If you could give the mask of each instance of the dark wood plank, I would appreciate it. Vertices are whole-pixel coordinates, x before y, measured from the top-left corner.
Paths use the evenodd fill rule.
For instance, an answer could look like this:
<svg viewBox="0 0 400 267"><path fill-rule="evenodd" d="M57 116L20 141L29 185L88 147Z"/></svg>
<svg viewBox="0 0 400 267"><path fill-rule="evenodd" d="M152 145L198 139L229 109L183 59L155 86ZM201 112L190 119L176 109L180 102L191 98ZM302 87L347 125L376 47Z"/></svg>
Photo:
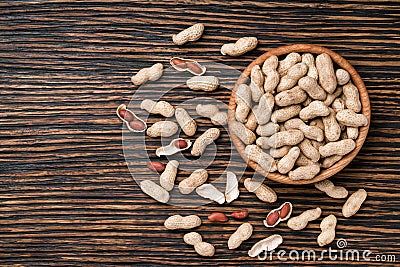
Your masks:
<svg viewBox="0 0 400 267"><path fill-rule="evenodd" d="M318 253L322 250L316 243L320 219L303 231L293 232L283 223L274 229L266 229L261 222L269 210L279 205L262 203L242 188L240 199L228 206L208 205L197 208L177 207L159 204L144 195L133 180L126 165L121 140L121 124L115 115L115 108L121 103L128 103L135 89L128 78L139 69L161 61L166 67L170 58L177 55L229 65L241 71L256 57L271 48L286 44L311 43L325 46L339 53L351 62L364 80L371 98L372 116L371 129L364 148L348 167L333 178L336 183L345 186L352 192L362 187L368 191L369 196L361 211L349 220L340 216L343 200L330 199L310 186L296 187L267 182L279 195L278 202L291 201L297 214L308 208L320 206L324 215L332 213L338 216L337 239L346 238L349 249L372 250L371 258L379 254L395 254L400 261L399 198L400 122L399 73L400 57L399 24L400 6L397 1L331 1L327 2L259 1L89 1L82 2L54 1L4 1L0 3L0 221L0 258L2 265L69 265L73 266L128 265L150 266L159 264L178 265L264 265L271 262L248 258L247 251L254 242L273 233L281 233L284 239L281 249L315 249ZM210 259L200 257L182 239L184 232L166 231L163 227L164 218L178 212L183 215L198 214L205 222L197 230L216 247L216 256ZM238 209L249 209L249 220L255 227L254 236L235 251L228 251L226 244L228 237L241 222L231 220L223 225L207 222L207 215L214 211L232 212ZM257 49L239 58L224 57L219 53L220 45L246 35L255 35L261 40ZM204 36L197 42L179 48L171 42L171 35L196 22L202 22L207 27ZM214 176L223 171L229 158L228 138L224 135L217 143L219 154L211 171ZM166 99L176 104L191 98L194 93L182 88L167 95ZM321 263L333 265L360 264L381 266L381 262L330 261L326 259ZM227 104L229 91L217 91L211 95ZM200 120L200 132L210 126L206 120ZM148 139L149 148L155 148L160 142ZM294 264L316 265L320 262L305 261ZM254 173L248 168L244 176L249 177ZM275 257L271 264L282 264Z"/></svg>

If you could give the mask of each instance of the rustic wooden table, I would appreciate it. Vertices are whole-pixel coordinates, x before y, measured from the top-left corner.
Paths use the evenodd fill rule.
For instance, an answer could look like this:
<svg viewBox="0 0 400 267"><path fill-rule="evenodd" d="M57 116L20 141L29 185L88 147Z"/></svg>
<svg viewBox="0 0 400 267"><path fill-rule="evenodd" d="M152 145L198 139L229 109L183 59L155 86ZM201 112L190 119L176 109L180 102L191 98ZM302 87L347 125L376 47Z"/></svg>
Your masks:
<svg viewBox="0 0 400 267"><path fill-rule="evenodd" d="M1 1L0 6L0 109L0 264L28 266L47 265L95 266L118 265L152 266L161 264L174 265L219 265L223 266L281 264L275 254L272 261L247 257L247 251L254 242L273 233L280 233L285 239L280 248L288 253L284 256L291 265L346 264L382 265L376 260L389 261L394 254L400 262L399 198L400 122L399 68L400 64L400 4L396 1L331 1L327 3L280 1L148 1L89 1L81 2L54 0L50 1ZM261 202L242 188L241 197L229 206L208 205L197 208L181 208L157 203L142 193L132 178L124 159L120 122L115 115L115 108L120 104L129 102L135 89L128 78L139 69L161 61L166 67L171 56L180 55L229 65L241 71L256 57L271 48L294 43L308 43L326 46L349 60L364 80L370 95L372 110L371 129L363 149L353 162L332 179L339 185L345 185L351 192L364 187L370 195L360 212L350 219L344 219L341 213L342 200L330 199L310 185L294 187L266 181L279 195L278 203L270 205ZM370 250L370 263L360 257L360 262L325 258L321 261L308 260L293 262L287 257L291 249L323 251L316 243L320 220L312 223L303 231L293 232L283 223L274 229L267 229L260 223L268 211L284 201L293 201L296 215L307 208L320 206L324 215L332 213L338 216L337 236L331 247L336 250L336 240L346 239L348 249L363 251ZM200 215L204 223L198 230L206 240L216 245L216 255L212 258L201 258L182 240L183 232L166 231L163 227L164 218L175 213ZM213 211L231 212L243 208L250 210L249 220L255 227L254 236L235 251L228 250L226 244L228 237L241 222L231 220L224 224L210 224L205 218ZM242 36L258 36L260 43L257 49L239 58L223 57L219 52L221 45ZM203 22L207 28L200 41L178 48L171 41L171 35L196 22ZM174 104L192 97L190 92L184 91L168 98ZM211 95L227 103L230 95L222 92ZM221 173L226 163L222 160L211 170ZM216 144L223 150L228 141L222 137ZM244 176L251 176L253 172L248 168ZM201 131L210 126L201 122Z"/></svg>

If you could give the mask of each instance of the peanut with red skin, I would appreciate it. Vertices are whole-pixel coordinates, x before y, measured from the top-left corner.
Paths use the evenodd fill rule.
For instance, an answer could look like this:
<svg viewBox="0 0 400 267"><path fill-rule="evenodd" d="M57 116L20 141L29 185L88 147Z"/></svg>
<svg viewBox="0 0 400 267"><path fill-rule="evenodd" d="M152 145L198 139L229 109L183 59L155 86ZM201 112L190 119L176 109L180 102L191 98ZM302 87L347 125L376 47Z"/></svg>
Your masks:
<svg viewBox="0 0 400 267"><path fill-rule="evenodd" d="M228 221L228 217L223 213L219 212L214 212L208 216L208 220L212 222L226 222Z"/></svg>
<svg viewBox="0 0 400 267"><path fill-rule="evenodd" d="M242 210L244 211L238 211L231 213L231 217L235 218L236 219L240 219L238 220L244 219L248 217L249 213L247 210Z"/></svg>
<svg viewBox="0 0 400 267"><path fill-rule="evenodd" d="M146 125L142 122L138 120L134 120L129 122L129 126L133 129L137 131L142 131L146 129Z"/></svg>
<svg viewBox="0 0 400 267"><path fill-rule="evenodd" d="M135 119L131 113L125 109L120 109L119 112L120 117L124 119L128 122L133 121Z"/></svg>
<svg viewBox="0 0 400 267"><path fill-rule="evenodd" d="M174 144L175 147L179 149L182 149L187 147L187 142L185 140L181 139L177 140Z"/></svg>
<svg viewBox="0 0 400 267"><path fill-rule="evenodd" d="M149 169L156 172L163 172L165 168L164 164L160 162L155 161L153 162L147 162L147 164L146 164Z"/></svg>
<svg viewBox="0 0 400 267"><path fill-rule="evenodd" d="M288 216L291 212L292 208L291 203L287 202L285 202L281 207L279 213L279 214L281 220L285 220L288 219L289 216Z"/></svg>
<svg viewBox="0 0 400 267"><path fill-rule="evenodd" d="M265 221L267 225L272 227L273 226L277 223L280 217L279 216L279 211L275 211L271 213L270 213L267 217Z"/></svg>

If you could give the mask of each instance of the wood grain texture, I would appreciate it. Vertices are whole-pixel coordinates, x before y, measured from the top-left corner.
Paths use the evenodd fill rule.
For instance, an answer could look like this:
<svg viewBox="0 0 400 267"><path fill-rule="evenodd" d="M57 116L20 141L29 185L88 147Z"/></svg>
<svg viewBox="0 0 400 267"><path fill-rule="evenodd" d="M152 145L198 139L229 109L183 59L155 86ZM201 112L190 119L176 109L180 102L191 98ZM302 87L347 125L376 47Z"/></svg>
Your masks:
<svg viewBox="0 0 400 267"><path fill-rule="evenodd" d="M136 266L174 265L209 266L265 265L271 262L248 258L247 251L253 243L273 233L280 233L284 239L281 249L313 249L321 251L316 242L320 220L313 222L303 231L293 232L283 223L273 229L266 229L262 224L265 215L285 200L294 203L294 215L314 206L322 207L324 217L331 213L338 217L337 235L332 247L339 238L346 238L349 249L372 250L371 258L379 254L395 254L400 261L399 199L400 121L399 73L400 59L399 23L400 7L397 1L333 1L325 2L261 1L100 1L70 2L61 0L39 1L0 1L0 200L0 265L36 266L40 265L89 266L129 265ZM242 188L240 199L227 206L208 205L197 208L181 208L159 204L143 194L133 180L125 162L121 140L121 124L114 113L119 104L129 102L135 89L130 82L130 76L141 68L160 62L166 66L173 55L227 64L241 71L254 59L271 48L295 43L310 43L324 46L340 54L354 66L364 81L370 97L372 114L370 130L365 144L354 161L332 179L336 184L346 186L351 193L362 187L370 193L360 212L350 219L341 217L342 200L330 199L310 185L294 187L267 181L268 185L275 189L279 197L277 204L263 204ZM184 231L166 231L163 227L163 219L178 212L183 215L198 214L204 222L198 229L206 241L216 245L216 256L210 259L200 257L182 239ZM232 212L238 209L249 209L249 220L254 226L254 236L235 251L229 251L226 244L228 237L241 222L232 220L222 225L209 223L206 216L214 211ZM221 56L219 50L223 43L235 41L238 37L256 35L260 42L257 49L239 58ZM197 42L177 48L171 41L171 35L195 23L202 22L206 25L205 35ZM212 168L213 175L223 171L230 152L227 136L223 134L217 142L218 156ZM297 262L293 265L337 265L358 264L379 266L381 262L330 261L326 259L322 262ZM174 104L193 98L194 94L183 87L165 97ZM229 91L220 90L209 95L228 103ZM210 126L206 120L199 120L200 133ZM147 140L150 149L160 144L155 140ZM250 177L254 172L248 167L244 177ZM275 257L271 264L282 264ZM152 124L158 117L151 117Z"/></svg>

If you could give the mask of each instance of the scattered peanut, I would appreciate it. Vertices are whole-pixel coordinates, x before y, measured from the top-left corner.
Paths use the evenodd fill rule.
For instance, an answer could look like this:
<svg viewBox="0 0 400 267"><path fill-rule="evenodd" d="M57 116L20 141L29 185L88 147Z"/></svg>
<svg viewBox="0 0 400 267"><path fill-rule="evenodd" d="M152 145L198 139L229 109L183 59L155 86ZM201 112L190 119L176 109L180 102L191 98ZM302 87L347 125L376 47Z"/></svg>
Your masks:
<svg viewBox="0 0 400 267"><path fill-rule="evenodd" d="M182 194L189 194L199 186L205 183L208 177L208 172L204 169L198 169L193 172L189 177L181 181L178 186L179 190Z"/></svg>
<svg viewBox="0 0 400 267"><path fill-rule="evenodd" d="M333 142L328 143L325 145L319 148L320 155L324 158L327 157L334 155L338 155L343 156L351 152L356 146L354 140L350 139L344 139L344 140Z"/></svg>
<svg viewBox="0 0 400 267"><path fill-rule="evenodd" d="M227 115L225 112L221 112L217 106L215 105L208 104L202 105L204 104L198 104L196 107L196 111L198 115L211 119L211 122L215 125L226 125L228 120Z"/></svg>
<svg viewBox="0 0 400 267"><path fill-rule="evenodd" d="M169 137L175 134L178 130L178 126L175 122L169 121L161 121L154 123L152 126L147 129L147 135L150 137L161 137L159 136L165 137Z"/></svg>
<svg viewBox="0 0 400 267"><path fill-rule="evenodd" d="M195 76L187 80L186 84L190 90L201 91L209 92L213 91L217 89L219 85L219 81L217 77L213 76Z"/></svg>
<svg viewBox="0 0 400 267"><path fill-rule="evenodd" d="M172 57L170 61L171 66L178 71L187 71L194 75L199 75L197 76L203 75L206 71L206 67L199 64L196 60L186 59L178 57Z"/></svg>
<svg viewBox="0 0 400 267"><path fill-rule="evenodd" d="M214 212L208 216L208 220L212 222L226 222L228 221L228 217L223 213L219 212Z"/></svg>
<svg viewBox="0 0 400 267"><path fill-rule="evenodd" d="M131 80L134 85L138 86L143 84L150 80L151 81L155 81L159 79L162 76L163 72L163 66L161 63L157 63L152 66L147 68L145 68L141 69L137 74L131 77Z"/></svg>
<svg viewBox="0 0 400 267"><path fill-rule="evenodd" d="M190 229L195 228L201 225L201 218L196 215L183 216L179 215L174 215L167 218L164 223L165 228L169 230L186 229Z"/></svg>
<svg viewBox="0 0 400 267"><path fill-rule="evenodd" d="M345 218L350 217L357 213L357 212L360 208L362 204L365 200L367 196L367 192L363 189L359 189L359 190L352 194L347 200L342 209L342 213Z"/></svg>
<svg viewBox="0 0 400 267"><path fill-rule="evenodd" d="M292 229L293 230L301 230L305 228L309 222L318 219L321 215L321 210L318 206L317 208L304 211L304 212L299 215L295 217L290 218L287 223L288 227Z"/></svg>
<svg viewBox="0 0 400 267"><path fill-rule="evenodd" d="M204 26L202 23L198 23L182 31L177 34L172 36L173 43L177 45L182 45L190 41L192 42L197 40L200 39L204 31Z"/></svg>
<svg viewBox="0 0 400 267"><path fill-rule="evenodd" d="M248 191L253 193L262 201L272 203L276 201L277 200L277 196L275 192L269 187L264 184L260 183L252 182L251 178L247 178L244 182L245 187Z"/></svg>
<svg viewBox="0 0 400 267"><path fill-rule="evenodd" d="M243 37L239 39L234 43L232 43L224 44L221 48L221 54L223 55L227 55L235 57L238 56L242 55L256 48L258 42L257 38L253 37Z"/></svg>
<svg viewBox="0 0 400 267"><path fill-rule="evenodd" d="M324 246L331 243L334 239L335 237L335 229L337 222L337 220L335 216L331 214L323 219L320 224L321 232L317 239L319 246Z"/></svg>
<svg viewBox="0 0 400 267"><path fill-rule="evenodd" d="M165 101L160 101L156 102L152 100L148 99L146 99L142 101L141 105L141 109L145 110L151 114L159 114L165 117L172 117L174 114L175 110L173 106L167 102Z"/></svg>
<svg viewBox="0 0 400 267"><path fill-rule="evenodd" d="M259 241L255 244L253 246L248 252L249 257L254 257L258 256L261 252L266 251L270 251L275 250L281 243L282 245L283 240L282 236L278 235L277 233Z"/></svg>
<svg viewBox="0 0 400 267"><path fill-rule="evenodd" d="M152 181L150 180L145 180L140 182L140 187L143 192L159 202L163 203L167 203L169 200L169 196L170 198L168 191L167 191L163 188Z"/></svg>
<svg viewBox="0 0 400 267"><path fill-rule="evenodd" d="M195 250L199 255L204 256L210 257L214 255L215 251L215 250L214 246L209 243L205 242L202 241L202 239L201 235L196 232L191 232L186 234L185 234L183 238L185 243L190 244L188 245L193 245Z"/></svg>
<svg viewBox="0 0 400 267"><path fill-rule="evenodd" d="M178 139L173 139L168 145L160 147L156 149L156 155L159 157L164 155L165 156L173 155L177 153L188 149L191 145L192 144L190 140L181 138L176 138Z"/></svg>
<svg viewBox="0 0 400 267"><path fill-rule="evenodd" d="M231 213L231 217L232 217L239 220L244 219L248 217L249 213L247 210L242 210L244 211L238 211Z"/></svg>
<svg viewBox="0 0 400 267"><path fill-rule="evenodd" d="M321 181L314 184L315 187L319 190L326 193L329 197L335 198L337 199L346 198L348 194L348 192L345 187L339 186L335 186L330 180L326 179L326 180Z"/></svg>
<svg viewBox="0 0 400 267"><path fill-rule="evenodd" d="M237 229L229 238L228 243L228 248L231 249L235 249L239 247L243 241L244 241L250 238L253 232L253 228L251 224L249 223L242 223Z"/></svg>
<svg viewBox="0 0 400 267"><path fill-rule="evenodd" d="M191 118L187 111L183 108L176 108L175 111L175 117L178 123L185 134L189 136L193 136L196 132L197 128L197 125L194 119Z"/></svg>
<svg viewBox="0 0 400 267"><path fill-rule="evenodd" d="M173 189L175 180L177 174L179 163L179 162L175 160L171 160L166 166L164 171L160 176L160 184L165 190L170 191Z"/></svg>
<svg viewBox="0 0 400 267"><path fill-rule="evenodd" d="M191 153L194 156L201 156L204 152L207 146L214 142L220 135L220 130L217 128L210 128L197 138L193 145Z"/></svg>
<svg viewBox="0 0 400 267"><path fill-rule="evenodd" d="M155 161L157 162L153 162L149 161L151 162L147 162L147 164L146 164L149 169L159 173L164 171L165 167L163 163L159 162Z"/></svg>

